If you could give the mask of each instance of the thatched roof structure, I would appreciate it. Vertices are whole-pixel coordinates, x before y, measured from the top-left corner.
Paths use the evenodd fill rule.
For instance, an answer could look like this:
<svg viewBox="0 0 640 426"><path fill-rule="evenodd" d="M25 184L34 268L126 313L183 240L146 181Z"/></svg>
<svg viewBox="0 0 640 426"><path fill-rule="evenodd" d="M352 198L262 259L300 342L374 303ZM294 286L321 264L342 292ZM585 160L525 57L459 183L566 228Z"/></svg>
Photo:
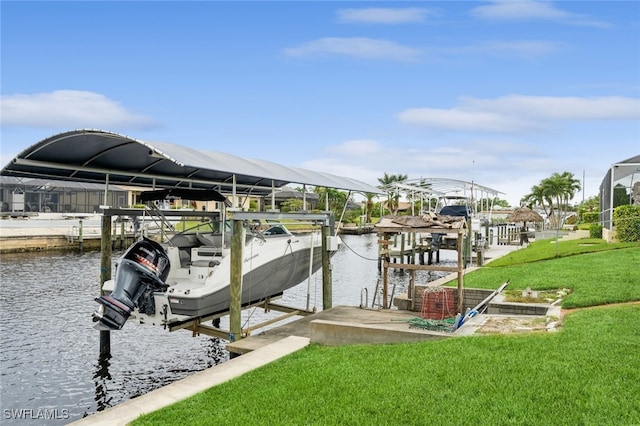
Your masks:
<svg viewBox="0 0 640 426"><path fill-rule="evenodd" d="M514 222L541 222L544 220L541 215L527 207L522 207L515 209L513 213L508 216L507 220Z"/></svg>

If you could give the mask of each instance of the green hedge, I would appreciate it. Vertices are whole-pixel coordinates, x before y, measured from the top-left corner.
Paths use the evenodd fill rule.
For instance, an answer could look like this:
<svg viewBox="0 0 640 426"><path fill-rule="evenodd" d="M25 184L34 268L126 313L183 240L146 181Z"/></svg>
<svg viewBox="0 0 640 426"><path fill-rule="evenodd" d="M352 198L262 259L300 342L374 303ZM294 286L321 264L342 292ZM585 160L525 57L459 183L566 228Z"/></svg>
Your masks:
<svg viewBox="0 0 640 426"><path fill-rule="evenodd" d="M599 212L595 211L597 212L583 212L582 215L582 222L587 223L594 223L598 222L599 218Z"/></svg>
<svg viewBox="0 0 640 426"><path fill-rule="evenodd" d="M595 223L591 224L589 229L590 233L590 238L602 238L603 228L604 227L600 224Z"/></svg>
<svg viewBox="0 0 640 426"><path fill-rule="evenodd" d="M631 242L640 241L640 206L628 205L619 206L614 209L613 220L617 234L617 239L621 242Z"/></svg>

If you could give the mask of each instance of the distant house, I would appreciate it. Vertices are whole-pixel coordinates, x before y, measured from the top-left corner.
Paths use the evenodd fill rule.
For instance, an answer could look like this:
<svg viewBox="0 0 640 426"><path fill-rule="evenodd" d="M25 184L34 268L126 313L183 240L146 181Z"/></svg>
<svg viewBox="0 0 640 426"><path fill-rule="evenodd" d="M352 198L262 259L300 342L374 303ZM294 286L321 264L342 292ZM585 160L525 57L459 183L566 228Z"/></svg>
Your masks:
<svg viewBox="0 0 640 426"><path fill-rule="evenodd" d="M306 202L306 210L314 210L319 208L319 194L309 192L305 193L295 190L280 190L267 195L263 199L264 210L275 208L276 209L281 209L282 204L292 199L301 200Z"/></svg>
<svg viewBox="0 0 640 426"><path fill-rule="evenodd" d="M105 202L104 184L99 184L20 178L1 176L0 181L0 201L2 212L47 213L91 213L98 212L100 208ZM106 200L107 204L113 207L122 207L132 204L129 190L113 184L107 192Z"/></svg>

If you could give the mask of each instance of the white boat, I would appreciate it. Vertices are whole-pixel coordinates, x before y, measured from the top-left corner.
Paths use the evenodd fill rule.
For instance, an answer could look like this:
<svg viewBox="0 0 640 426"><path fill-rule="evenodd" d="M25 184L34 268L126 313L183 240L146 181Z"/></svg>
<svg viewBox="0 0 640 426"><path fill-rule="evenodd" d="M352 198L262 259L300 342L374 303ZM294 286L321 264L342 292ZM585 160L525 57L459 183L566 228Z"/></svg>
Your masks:
<svg viewBox="0 0 640 426"><path fill-rule="evenodd" d="M223 220L218 222L207 222L186 232L176 234L164 245L147 238L142 238L131 246L117 262L115 278L103 283L103 295L96 299L100 306L93 316L97 328L108 330L121 329L129 317L141 323L156 325L168 325L229 311L230 290L231 256L230 250L231 232L230 223ZM241 302L243 306L278 296L288 289L302 282L322 266L321 233L293 234L282 223L269 223L262 230L254 223L246 235L243 257L243 277Z"/></svg>

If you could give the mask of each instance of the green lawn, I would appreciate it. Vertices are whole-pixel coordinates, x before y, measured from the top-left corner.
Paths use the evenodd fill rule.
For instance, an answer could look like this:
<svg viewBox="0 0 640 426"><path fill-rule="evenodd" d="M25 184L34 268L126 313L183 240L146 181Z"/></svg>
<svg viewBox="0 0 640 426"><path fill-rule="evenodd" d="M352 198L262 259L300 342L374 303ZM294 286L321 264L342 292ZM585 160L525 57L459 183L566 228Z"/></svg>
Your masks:
<svg viewBox="0 0 640 426"><path fill-rule="evenodd" d="M413 344L328 347L314 345L186 400L140 418L133 425L237 425L241 424L306 425L397 425L457 425L461 424L504 425L640 425L640 304L582 309L569 314L559 332L506 335L480 335ZM572 249L566 249L565 257L529 263L486 267L465 276L465 286L495 288L508 279L516 288L572 288L573 292L565 302L565 307L598 305L640 300L640 246L630 247L609 245L610 250L571 255Z"/></svg>
<svg viewBox="0 0 640 426"><path fill-rule="evenodd" d="M573 291L562 303L562 308L573 308L640 300L640 248L634 247L588 253L529 263L520 263L509 266L497 266L492 262L486 267L464 276L464 286L468 288L480 288L497 289L503 282L510 281L508 289L524 289L543 290L568 288ZM526 252L528 248L516 252Z"/></svg>

